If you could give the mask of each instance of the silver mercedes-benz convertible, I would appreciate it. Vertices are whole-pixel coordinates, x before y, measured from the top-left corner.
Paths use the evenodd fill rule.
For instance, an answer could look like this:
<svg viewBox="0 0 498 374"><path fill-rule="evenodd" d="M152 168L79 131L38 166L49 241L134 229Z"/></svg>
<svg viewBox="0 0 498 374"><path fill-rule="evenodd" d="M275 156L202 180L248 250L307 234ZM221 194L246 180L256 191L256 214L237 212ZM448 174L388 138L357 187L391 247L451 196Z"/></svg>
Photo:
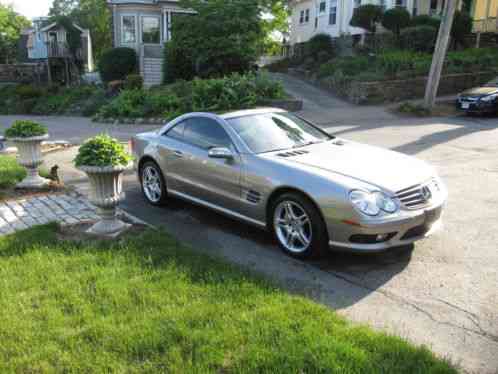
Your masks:
<svg viewBox="0 0 498 374"><path fill-rule="evenodd" d="M131 141L139 178L145 198L153 205L164 205L169 197L177 197L215 210L249 224L270 230L283 251L294 257L304 258L317 255L327 248L369 252L382 250L411 243L428 236L441 226L442 214L447 197L446 187L432 167L420 160L395 152L334 137L301 118L280 109L257 109L217 115L208 113L190 113L173 120L158 131L138 134Z"/></svg>

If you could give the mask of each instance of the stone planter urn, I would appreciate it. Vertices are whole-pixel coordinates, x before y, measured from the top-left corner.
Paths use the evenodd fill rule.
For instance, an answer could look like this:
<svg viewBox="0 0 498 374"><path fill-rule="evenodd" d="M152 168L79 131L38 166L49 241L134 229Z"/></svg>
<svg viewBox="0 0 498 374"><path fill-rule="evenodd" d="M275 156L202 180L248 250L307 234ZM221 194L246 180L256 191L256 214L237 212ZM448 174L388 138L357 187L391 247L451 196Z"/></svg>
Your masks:
<svg viewBox="0 0 498 374"><path fill-rule="evenodd" d="M125 196L122 190L122 173L131 166L108 166L104 167L90 166L79 166L78 169L86 173L90 182L90 187L89 198L90 202L99 208L99 213L101 220L91 227L87 232L88 233L96 236L112 238L117 237L132 226L118 219L116 212L116 208Z"/></svg>
<svg viewBox="0 0 498 374"><path fill-rule="evenodd" d="M48 134L45 135L32 137L17 137L9 138L8 140L12 141L18 150L18 163L27 169L27 177L16 186L19 188L27 188L34 189L46 187L50 182L50 180L43 178L39 175L39 167L43 162L43 158L41 150L41 142L49 138Z"/></svg>

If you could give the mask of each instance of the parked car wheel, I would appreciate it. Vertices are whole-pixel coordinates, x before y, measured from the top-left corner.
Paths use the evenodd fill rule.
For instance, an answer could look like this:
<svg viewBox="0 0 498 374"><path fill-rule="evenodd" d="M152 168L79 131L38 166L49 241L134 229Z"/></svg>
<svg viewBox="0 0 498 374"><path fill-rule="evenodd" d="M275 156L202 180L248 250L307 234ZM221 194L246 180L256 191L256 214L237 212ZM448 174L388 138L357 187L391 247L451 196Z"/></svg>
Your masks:
<svg viewBox="0 0 498 374"><path fill-rule="evenodd" d="M150 204L158 206L165 204L167 199L167 192L165 180L160 168L156 163L151 161L147 161L142 166L140 172L140 179L142 191L145 197Z"/></svg>
<svg viewBox="0 0 498 374"><path fill-rule="evenodd" d="M296 193L285 193L274 201L272 212L272 229L274 237L282 250L287 254L296 258L303 259L313 257L319 257L328 246L328 236L326 227L320 214L317 209L307 198Z"/></svg>

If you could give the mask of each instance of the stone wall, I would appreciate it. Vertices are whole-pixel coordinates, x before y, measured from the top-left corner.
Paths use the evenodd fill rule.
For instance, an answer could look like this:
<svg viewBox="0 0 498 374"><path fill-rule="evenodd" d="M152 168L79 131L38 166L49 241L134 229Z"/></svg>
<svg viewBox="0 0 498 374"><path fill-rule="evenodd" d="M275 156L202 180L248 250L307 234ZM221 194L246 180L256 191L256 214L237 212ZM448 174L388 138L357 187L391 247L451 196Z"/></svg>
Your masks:
<svg viewBox="0 0 498 374"><path fill-rule="evenodd" d="M44 72L44 65L33 63L25 63L21 64L0 64L0 82L25 83L36 83L40 82L41 77Z"/></svg>
<svg viewBox="0 0 498 374"><path fill-rule="evenodd" d="M371 104L391 102L396 102L423 97L425 92L427 77L413 78L401 80L397 80L366 82L347 82L339 85L329 78L318 80L300 72L290 70L290 73L305 79L318 86L334 94L342 97L355 104ZM456 94L472 87L478 86L491 80L498 75L498 71L488 71L472 73L443 75L441 78L438 95L443 95Z"/></svg>

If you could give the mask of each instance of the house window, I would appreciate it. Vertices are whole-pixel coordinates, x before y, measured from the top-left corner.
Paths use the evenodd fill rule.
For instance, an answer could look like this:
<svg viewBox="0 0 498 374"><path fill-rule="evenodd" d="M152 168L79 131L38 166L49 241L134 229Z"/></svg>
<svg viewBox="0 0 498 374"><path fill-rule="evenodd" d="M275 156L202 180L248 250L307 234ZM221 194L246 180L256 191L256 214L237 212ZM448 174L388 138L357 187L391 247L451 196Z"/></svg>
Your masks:
<svg viewBox="0 0 498 374"><path fill-rule="evenodd" d="M385 11L387 7L386 0L380 0L380 6L383 11Z"/></svg>
<svg viewBox="0 0 498 374"><path fill-rule="evenodd" d="M403 7L407 6L405 4L405 0L396 0L395 2L395 6L398 7Z"/></svg>
<svg viewBox="0 0 498 374"><path fill-rule="evenodd" d="M303 9L300 13L300 18L299 23L302 24L304 23L305 12Z"/></svg>
<svg viewBox="0 0 498 374"><path fill-rule="evenodd" d="M142 42L145 44L160 44L160 18L156 16L143 16L142 19Z"/></svg>
<svg viewBox="0 0 498 374"><path fill-rule="evenodd" d="M321 1L319 5L319 12L320 14L325 13L326 9L326 1Z"/></svg>
<svg viewBox="0 0 498 374"><path fill-rule="evenodd" d="M305 14L305 22L308 23L310 18L310 9L306 9Z"/></svg>
<svg viewBox="0 0 498 374"><path fill-rule="evenodd" d="M418 0L413 0L413 14L411 15L416 16L418 15Z"/></svg>
<svg viewBox="0 0 498 374"><path fill-rule="evenodd" d="M359 8L357 7L361 6L361 0L354 0L354 8Z"/></svg>
<svg viewBox="0 0 498 374"><path fill-rule="evenodd" d="M330 0L329 19L329 25L335 25L337 22L337 0Z"/></svg>
<svg viewBox="0 0 498 374"><path fill-rule="evenodd" d="M122 42L125 43L135 43L136 41L136 21L135 16L123 16L122 19Z"/></svg>

